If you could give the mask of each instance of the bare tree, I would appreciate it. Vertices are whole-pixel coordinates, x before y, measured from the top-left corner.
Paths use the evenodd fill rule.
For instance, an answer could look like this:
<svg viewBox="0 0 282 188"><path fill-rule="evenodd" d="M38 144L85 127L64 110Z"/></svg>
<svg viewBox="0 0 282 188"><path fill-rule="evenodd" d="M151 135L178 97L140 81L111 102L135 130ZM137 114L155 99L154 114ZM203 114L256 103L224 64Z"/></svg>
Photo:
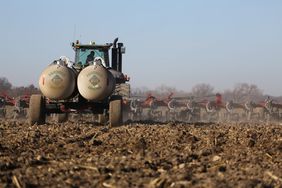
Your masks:
<svg viewBox="0 0 282 188"><path fill-rule="evenodd" d="M214 89L215 88L211 86L211 85L203 83L195 85L192 89L192 92L191 92L193 96L199 97L202 98L200 97L204 97L208 96L213 95Z"/></svg>
<svg viewBox="0 0 282 188"><path fill-rule="evenodd" d="M3 92L5 93L9 91L12 87L12 85L8 80L7 78L3 77L1 77L0 80L0 93L4 93Z"/></svg>
<svg viewBox="0 0 282 188"><path fill-rule="evenodd" d="M173 93L175 94L177 92L176 88L164 85L160 85L162 86L157 87L154 92L155 93L160 96L164 96L168 94Z"/></svg>
<svg viewBox="0 0 282 188"><path fill-rule="evenodd" d="M233 93L233 97L234 101L239 102L241 102L251 100L255 100L260 99L263 95L263 93L261 89L259 89L257 85L244 83L238 83L240 84L236 84L232 93Z"/></svg>
<svg viewBox="0 0 282 188"><path fill-rule="evenodd" d="M234 102L234 95L233 90L227 89L229 90L226 90L223 92L224 100L228 101L233 100Z"/></svg>
<svg viewBox="0 0 282 188"><path fill-rule="evenodd" d="M147 87L142 87L140 88L132 88L131 91L131 95L134 96L145 96L147 92L148 94L149 90Z"/></svg>
<svg viewBox="0 0 282 188"><path fill-rule="evenodd" d="M11 97L15 97L19 96L24 95L39 94L40 92L41 91L32 84L30 85L25 87L23 86L18 87L14 87L10 90L9 94Z"/></svg>

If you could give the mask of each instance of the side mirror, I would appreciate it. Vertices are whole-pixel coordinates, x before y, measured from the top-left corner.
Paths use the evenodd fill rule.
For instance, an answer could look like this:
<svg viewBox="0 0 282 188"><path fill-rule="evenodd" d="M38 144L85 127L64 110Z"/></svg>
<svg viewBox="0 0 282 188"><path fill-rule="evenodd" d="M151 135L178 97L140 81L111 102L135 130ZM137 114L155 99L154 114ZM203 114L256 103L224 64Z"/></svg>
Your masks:
<svg viewBox="0 0 282 188"><path fill-rule="evenodd" d="M120 50L120 51L123 55L124 53L125 55L126 49L125 47L121 47Z"/></svg>

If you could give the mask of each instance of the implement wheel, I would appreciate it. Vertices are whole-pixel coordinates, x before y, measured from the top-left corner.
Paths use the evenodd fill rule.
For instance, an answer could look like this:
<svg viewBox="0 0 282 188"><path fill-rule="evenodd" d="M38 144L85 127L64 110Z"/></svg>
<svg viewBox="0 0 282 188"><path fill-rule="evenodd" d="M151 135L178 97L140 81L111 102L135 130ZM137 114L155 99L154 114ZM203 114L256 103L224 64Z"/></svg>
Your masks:
<svg viewBox="0 0 282 188"><path fill-rule="evenodd" d="M62 113L58 114L55 114L55 122L59 123L63 123L67 121L68 121L68 113Z"/></svg>
<svg viewBox="0 0 282 188"><path fill-rule="evenodd" d="M109 126L112 127L120 126L123 122L122 113L122 97L120 96L113 96L111 99L109 106Z"/></svg>
<svg viewBox="0 0 282 188"><path fill-rule="evenodd" d="M107 123L107 119L106 115L102 114L98 114L98 123L101 124L106 124Z"/></svg>
<svg viewBox="0 0 282 188"><path fill-rule="evenodd" d="M45 124L45 117L46 119L45 110L45 101L43 96L41 95L35 94L37 95L32 95L30 99L29 114L29 123L30 125L39 124L37 125Z"/></svg>

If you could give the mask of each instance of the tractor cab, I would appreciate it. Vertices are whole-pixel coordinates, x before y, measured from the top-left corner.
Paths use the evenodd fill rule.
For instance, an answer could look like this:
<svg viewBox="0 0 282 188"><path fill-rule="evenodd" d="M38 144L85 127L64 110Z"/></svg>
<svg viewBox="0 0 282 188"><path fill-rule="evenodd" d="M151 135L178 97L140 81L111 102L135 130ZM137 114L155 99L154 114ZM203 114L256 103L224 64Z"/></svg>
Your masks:
<svg viewBox="0 0 282 188"><path fill-rule="evenodd" d="M88 66L88 58L90 57L94 58L92 60L93 62L95 58L101 58L104 63L104 66L109 67L109 50L111 46L109 45L95 45L95 43L94 43L87 45L82 45L78 43L77 43L72 47L74 47L75 53L75 65L81 66L83 67Z"/></svg>
<svg viewBox="0 0 282 188"><path fill-rule="evenodd" d="M125 52L125 48L122 43L117 43L118 39L119 38L116 38L113 43L107 43L103 45L99 45L94 42L90 42L90 44L80 44L79 40L71 44L75 52L75 59L74 66L79 68L83 68L89 65L94 63L94 60L100 60L104 67L111 68L119 72L122 72L122 56ZM112 51L111 56L111 66L110 63L110 50Z"/></svg>

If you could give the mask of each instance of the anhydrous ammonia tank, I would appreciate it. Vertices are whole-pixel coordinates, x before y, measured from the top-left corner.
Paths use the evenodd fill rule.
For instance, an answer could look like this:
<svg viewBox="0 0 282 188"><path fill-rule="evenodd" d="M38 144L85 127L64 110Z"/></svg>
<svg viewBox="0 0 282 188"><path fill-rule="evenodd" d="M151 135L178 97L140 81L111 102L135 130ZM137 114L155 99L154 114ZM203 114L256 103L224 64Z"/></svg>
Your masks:
<svg viewBox="0 0 282 188"><path fill-rule="evenodd" d="M113 76L104 66L99 64L94 64L96 65L91 65L85 68L79 73L77 81L78 90L79 92L85 99L93 101L100 101L108 97L114 91L115 87L115 80Z"/></svg>
<svg viewBox="0 0 282 188"><path fill-rule="evenodd" d="M67 99L74 95L74 92L76 92L76 79L77 75L76 71L64 65L56 64L51 64L43 71L40 77L39 81L39 85L40 89L44 96L45 96L50 99L57 100L62 100Z"/></svg>

